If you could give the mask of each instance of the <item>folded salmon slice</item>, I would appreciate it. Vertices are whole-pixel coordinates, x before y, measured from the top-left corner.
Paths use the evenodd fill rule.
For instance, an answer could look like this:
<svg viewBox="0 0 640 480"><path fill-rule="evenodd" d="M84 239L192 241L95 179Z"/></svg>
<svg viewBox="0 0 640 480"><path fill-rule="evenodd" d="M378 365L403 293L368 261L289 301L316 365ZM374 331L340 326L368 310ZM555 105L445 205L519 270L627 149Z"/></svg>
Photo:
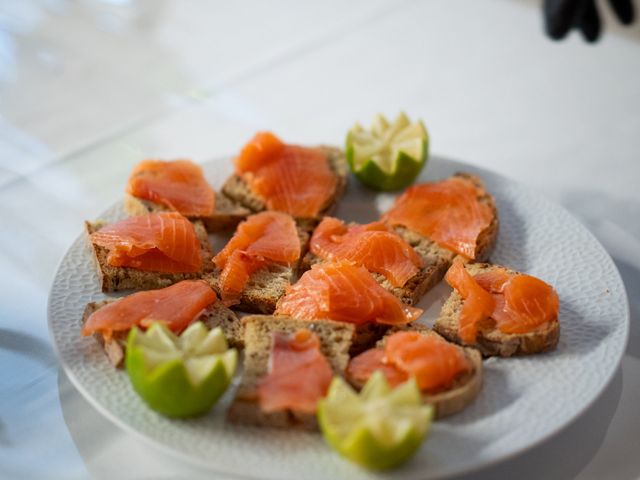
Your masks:
<svg viewBox="0 0 640 480"><path fill-rule="evenodd" d="M363 225L356 225L346 226L340 219L326 216L316 228L310 242L310 249L313 254L325 260L350 260L372 272L376 272L382 275L395 287L403 287L409 279L416 275L423 264L423 260L408 243L392 231L383 222L375 222Z"/></svg>
<svg viewBox="0 0 640 480"><path fill-rule="evenodd" d="M349 363L346 372L347 378L359 385L364 385L374 372L378 370L382 372L390 386L394 387L408 380L409 376L408 374L387 361L384 350L380 348L371 348L352 358Z"/></svg>
<svg viewBox="0 0 640 480"><path fill-rule="evenodd" d="M449 388L460 375L471 370L471 364L461 348L448 342L436 335L423 335L417 332L406 331L408 332L398 332L390 336L386 341L384 350L387 361L408 374L415 376L419 389L426 391L433 391Z"/></svg>
<svg viewBox="0 0 640 480"><path fill-rule="evenodd" d="M270 264L277 264L289 266L297 262L301 254L301 246L297 228L295 222L292 217L284 213L272 211L266 211L251 216L239 225L235 234L223 249L212 260L221 271L219 282L223 302L228 306L237 303L252 273L261 268Z"/></svg>
<svg viewBox="0 0 640 480"><path fill-rule="evenodd" d="M308 148L284 143L270 132L260 132L244 147L235 161L236 171L248 184L253 193L263 199L269 209L281 211L300 218L314 218L323 210L335 193L337 185L337 178L328 165L326 155L320 148Z"/></svg>
<svg viewBox="0 0 640 480"><path fill-rule="evenodd" d="M89 316L81 331L83 336L99 333L103 335L107 340L111 338L114 332L125 332L136 326L147 328L154 321L165 323L173 332L179 333L199 317L202 311L217 300L216 294L206 282L198 280L185 280L165 288L148 291L138 292L105 305Z"/></svg>
<svg viewBox="0 0 640 480"><path fill-rule="evenodd" d="M136 197L154 202L165 206L186 216L211 216L215 209L215 193L204 177L202 168L189 160L163 161L157 160L145 160L134 167L126 187L126 192Z"/></svg>
<svg viewBox="0 0 640 480"><path fill-rule="evenodd" d="M436 335L423 335L418 332L408 331L395 333L387 338L384 348L376 348L368 350L352 359L347 369L347 375L351 379L363 384L376 370L381 371L389 383L394 386L405 381L411 376L415 377L419 388L423 391L431 393L449 388L463 374L471 370L472 366L461 348L448 342Z"/></svg>
<svg viewBox="0 0 640 480"><path fill-rule="evenodd" d="M478 324L487 318L493 319L501 332L508 334L517 334L528 333L545 324L557 320L559 309L559 297L552 287L536 277L524 274L509 272L505 269L495 269L472 276L465 270L462 263L456 262L450 269L445 278L450 285L458 291L464 301L460 317L460 337L467 343L474 343ZM463 338L463 320L465 324L465 330ZM491 303L487 299L487 295L491 298ZM478 288L484 292L480 294Z"/></svg>
<svg viewBox="0 0 640 480"><path fill-rule="evenodd" d="M383 215L382 220L391 225L401 225L426 237L446 248L471 259L475 259L478 235L491 224L493 213L489 206L479 201L480 190L470 180L460 177L452 177L438 182L419 184L408 188L395 202L391 209Z"/></svg>
<svg viewBox="0 0 640 480"><path fill-rule="evenodd" d="M464 300L459 316L459 335L462 341L467 344L471 344L475 343L480 323L491 316L495 306L495 301L491 294L482 288L470 273L466 270L462 261L455 261L445 275L445 279L448 284L457 290L460 295Z"/></svg>
<svg viewBox="0 0 640 480"><path fill-rule="evenodd" d="M258 396L261 409L267 412L271 412L286 409L292 409L303 412L312 413L316 411L318 401L326 395L333 376L332 370L327 360L320 350L320 341L316 334L307 329L301 329L292 334L286 334L278 331L273 334L273 340L269 363L270 367L269 373L261 380L258 386Z"/></svg>
<svg viewBox="0 0 640 480"><path fill-rule="evenodd" d="M402 304L396 297L379 285L373 277L364 267L358 266L348 261L343 260L313 265L311 269L304 273L298 282L288 288L285 295L277 302L276 314L290 315L304 320L323 319L331 319L356 324L375 323L392 324L404 324L415 320L422 314L422 310Z"/></svg>
<svg viewBox="0 0 640 480"><path fill-rule="evenodd" d="M552 287L536 277L524 274L511 274L505 270L498 270L494 272L482 273L474 277L480 285L489 283L487 290L491 292L495 302L495 306L491 315L502 333L511 333L516 334L530 332L547 323L556 320L559 312L559 297Z"/></svg>
<svg viewBox="0 0 640 480"><path fill-rule="evenodd" d="M202 267L202 259L201 248L192 223L180 214L176 212L164 212L132 217L110 224L91 234L91 242L108 250L107 262L112 266L129 267L141 270L168 273L186 273L199 271Z"/></svg>

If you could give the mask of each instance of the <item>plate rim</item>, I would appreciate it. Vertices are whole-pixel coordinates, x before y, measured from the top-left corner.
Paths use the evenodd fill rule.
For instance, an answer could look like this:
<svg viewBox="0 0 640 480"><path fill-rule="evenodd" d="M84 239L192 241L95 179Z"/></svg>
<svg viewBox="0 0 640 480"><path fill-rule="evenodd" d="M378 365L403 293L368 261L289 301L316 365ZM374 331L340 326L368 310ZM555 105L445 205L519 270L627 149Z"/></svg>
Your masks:
<svg viewBox="0 0 640 480"><path fill-rule="evenodd" d="M623 339L620 350L616 353L615 362L590 399L577 409L562 422L554 426L535 440L505 453L496 455L480 464L469 464L458 468L454 465L448 470L435 478L449 478L487 469L516 457L536 447L557 435L579 419L602 395L619 369L629 340L630 328L630 307L627 290L619 270L612 257L599 240L581 220L561 204L550 199L540 191L526 184L489 169L462 161L438 155L432 155L429 159L455 165L482 176L488 174L534 196L572 218L590 238L594 245L604 253L604 258L609 262L616 281L621 289L623 302L624 324ZM47 302L47 323L49 335L57 358L66 376L87 402L102 415L121 429L160 451L167 453L188 463L213 472L227 475L240 480L261 480L272 477L257 477L225 468L222 461L219 466L188 454L138 430L111 412L87 391L61 353L54 333L51 308L53 288L62 266L76 244L83 242L83 233L80 233L69 246L58 262L48 291ZM219 155L200 162L201 166L229 160L233 155ZM122 204L123 200L119 199L111 203L100 215ZM354 182L353 177L350 173L349 181Z"/></svg>

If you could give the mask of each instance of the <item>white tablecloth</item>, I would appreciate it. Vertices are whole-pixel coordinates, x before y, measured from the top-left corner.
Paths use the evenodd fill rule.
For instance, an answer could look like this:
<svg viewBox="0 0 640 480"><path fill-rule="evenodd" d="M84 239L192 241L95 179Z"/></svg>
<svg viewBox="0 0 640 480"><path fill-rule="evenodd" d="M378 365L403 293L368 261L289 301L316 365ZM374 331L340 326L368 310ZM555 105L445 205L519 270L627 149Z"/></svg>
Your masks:
<svg viewBox="0 0 640 480"><path fill-rule="evenodd" d="M157 0L6 0L0 3L0 410L0 478L215 478L210 474L161 453L109 423L83 399L60 370L47 332L46 297L57 263L86 220L93 218L119 197L131 165L145 157L206 159L234 153L258 129L271 129L287 140L302 143L342 143L346 131L355 120L367 122L378 110L392 115L401 109L425 119L431 134L433 154L487 167L531 186L570 209L601 241L617 263L631 299L631 336L625 357L613 381L587 412L543 445L472 476L479 479L518 478L632 479L640 477L640 414L640 297L640 27L625 29L609 25L602 43L586 46L576 34L561 44L543 37L538 2L500 0L297 2L292 0L223 2Z"/></svg>

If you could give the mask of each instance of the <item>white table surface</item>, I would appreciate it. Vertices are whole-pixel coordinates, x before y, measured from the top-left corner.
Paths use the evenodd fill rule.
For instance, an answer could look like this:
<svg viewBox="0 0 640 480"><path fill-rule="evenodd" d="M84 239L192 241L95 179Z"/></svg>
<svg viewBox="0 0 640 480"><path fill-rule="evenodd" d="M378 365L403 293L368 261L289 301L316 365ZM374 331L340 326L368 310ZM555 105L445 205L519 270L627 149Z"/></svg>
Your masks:
<svg viewBox="0 0 640 480"><path fill-rule="evenodd" d="M577 479L640 479L640 189L640 25L627 30L609 24L604 40L594 46L584 44L577 35L557 44L543 37L538 1L499 0L299 2L293 0L221 2L161 0L3 0L0 4L0 382L0 479L136 478L218 478L161 453L112 425L86 402L59 368L47 330L46 299L57 263L86 220L93 218L120 196L131 166L145 157L207 159L234 153L258 129L271 129L290 142L340 144L348 127L356 120L367 122L376 111L394 114L401 109L425 119L432 136L432 154L484 166L532 186L569 209L594 233L613 257L625 281L631 304L631 337L620 370L592 407L564 430L533 450L464 478Z"/></svg>

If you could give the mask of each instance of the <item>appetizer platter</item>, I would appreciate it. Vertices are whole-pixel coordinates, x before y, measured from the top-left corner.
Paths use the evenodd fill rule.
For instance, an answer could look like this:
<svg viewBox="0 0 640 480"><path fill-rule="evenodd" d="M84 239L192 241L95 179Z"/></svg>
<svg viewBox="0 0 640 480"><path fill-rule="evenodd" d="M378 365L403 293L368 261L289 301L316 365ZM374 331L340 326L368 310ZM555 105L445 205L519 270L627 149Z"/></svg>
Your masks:
<svg viewBox="0 0 640 480"><path fill-rule="evenodd" d="M625 291L614 264L592 235L562 208L496 174L453 161L429 157L429 138L424 125L401 114L392 122L378 115L370 129L357 125L347 133L345 148L288 144L271 132L259 132L234 155L199 166L188 160L144 160L123 181L124 198L87 225L60 264L49 297L49 325L62 364L71 381L95 407L120 426L173 453L220 472L245 478L314 478L378 478L391 469L393 478L436 478L480 468L532 447L565 426L591 404L613 376L625 348L629 321Z"/></svg>

